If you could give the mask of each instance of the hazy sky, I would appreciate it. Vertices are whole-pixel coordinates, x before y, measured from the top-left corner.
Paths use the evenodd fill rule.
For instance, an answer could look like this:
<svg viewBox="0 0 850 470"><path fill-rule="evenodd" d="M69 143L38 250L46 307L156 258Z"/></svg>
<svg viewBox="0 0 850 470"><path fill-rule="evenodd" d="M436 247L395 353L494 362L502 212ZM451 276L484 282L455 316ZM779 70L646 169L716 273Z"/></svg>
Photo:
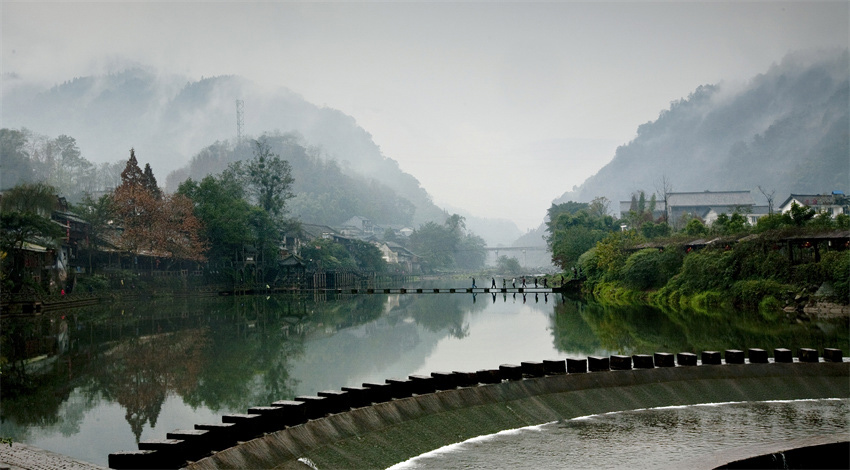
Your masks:
<svg viewBox="0 0 850 470"><path fill-rule="evenodd" d="M312 102L350 113L387 155L419 180L437 202L465 209L476 215L513 219L523 230L538 226L552 200L583 181L611 159L617 146L630 142L638 125L656 119L660 111L703 84L743 81L765 71L791 50L849 45L850 2L583 2L317 3L295 2L1 2L2 70L55 85L72 77L118 70L133 62L192 77L238 74L264 85L288 87ZM267 129L246 129L256 135Z"/></svg>

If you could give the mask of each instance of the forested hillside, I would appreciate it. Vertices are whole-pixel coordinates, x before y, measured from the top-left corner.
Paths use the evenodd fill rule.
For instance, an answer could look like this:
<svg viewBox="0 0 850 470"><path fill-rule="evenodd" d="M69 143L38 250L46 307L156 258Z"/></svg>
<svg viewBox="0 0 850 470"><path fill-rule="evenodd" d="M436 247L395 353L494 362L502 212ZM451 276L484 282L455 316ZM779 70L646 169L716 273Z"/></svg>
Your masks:
<svg viewBox="0 0 850 470"><path fill-rule="evenodd" d="M759 201L758 185L782 199L790 193L820 193L850 189L850 145L848 139L850 100L850 85L848 81L848 51L791 53L763 74L755 77L743 86L724 83L700 86L687 98L674 102L654 121L639 126L635 139L618 149L612 161L574 191L566 193L554 202L589 201L598 196L604 196L612 202L611 208L616 211L617 201L628 200L635 191L655 192L662 177L666 177L673 191L694 191L751 190Z"/></svg>
<svg viewBox="0 0 850 470"><path fill-rule="evenodd" d="M346 185L328 186L338 193L344 188L381 195L370 199L384 205L405 200L403 212L410 223L416 225L432 220L442 221L447 215L432 203L429 195L414 177L401 171L396 161L384 156L369 134L350 117L337 110L314 105L284 87L266 91L240 76L222 76L192 81L176 75L162 75L141 68L104 76L76 78L47 90L35 88L12 77L3 77L4 128L25 128L47 136L66 135L75 138L83 157L96 164L125 159L131 146L149 162L171 192L188 176L198 179L204 175L220 171L233 156L227 148L236 140L236 99L244 102L244 132L248 138L257 138L265 133L296 134L298 143L311 157L310 170L323 170L352 177ZM308 178L322 179L317 175L311 175L305 163L298 185L305 189ZM301 199L305 209L316 200L308 195ZM364 213L350 215L368 216L367 212L377 213L377 208L367 210L357 203ZM340 181L332 174L327 181ZM370 198L356 196L362 201Z"/></svg>
<svg viewBox="0 0 850 470"><path fill-rule="evenodd" d="M289 215L306 223L337 226L354 215L366 217L379 224L412 226L416 205L379 181L343 169L337 161L324 159L317 155L315 149L310 149L299 134L271 133L258 138L269 144L271 151L290 163L294 180L292 191L295 195L287 204ZM172 174L172 179L178 176L180 181L190 177L197 182L208 174L216 174L226 169L229 163L252 158L253 145L249 140L236 145L219 142L202 149L191 161L187 168Z"/></svg>

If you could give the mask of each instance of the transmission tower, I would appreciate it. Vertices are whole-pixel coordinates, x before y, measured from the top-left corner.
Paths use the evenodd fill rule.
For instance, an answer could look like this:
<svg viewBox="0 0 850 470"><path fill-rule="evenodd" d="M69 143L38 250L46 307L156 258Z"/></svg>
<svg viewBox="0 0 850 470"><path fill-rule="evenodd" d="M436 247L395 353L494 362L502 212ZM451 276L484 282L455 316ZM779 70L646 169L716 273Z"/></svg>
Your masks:
<svg viewBox="0 0 850 470"><path fill-rule="evenodd" d="M237 135L237 144L241 144L243 138L244 116L244 104L243 100L236 100L236 113Z"/></svg>

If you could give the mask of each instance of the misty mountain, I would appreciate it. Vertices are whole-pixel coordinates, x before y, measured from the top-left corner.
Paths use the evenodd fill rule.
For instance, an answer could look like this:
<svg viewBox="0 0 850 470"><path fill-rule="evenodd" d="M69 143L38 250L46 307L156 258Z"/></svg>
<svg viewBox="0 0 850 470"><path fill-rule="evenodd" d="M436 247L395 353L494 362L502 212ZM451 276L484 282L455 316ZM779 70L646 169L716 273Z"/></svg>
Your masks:
<svg viewBox="0 0 850 470"><path fill-rule="evenodd" d="M618 200L629 200L633 191L644 190L649 194L656 191L663 176L671 182L674 192L695 191L752 190L757 201L764 199L756 188L760 186L781 200L790 193L817 194L839 190L847 191L850 184L850 146L848 142L850 91L848 80L848 51L793 52L767 71L742 85L724 83L700 86L686 98L674 102L654 121L638 126L636 137L629 143L618 148L612 161L574 190L563 195L554 202L559 203L570 200L587 202L598 196L608 197L616 214Z"/></svg>
<svg viewBox="0 0 850 470"><path fill-rule="evenodd" d="M85 158L96 163L127 159L129 148L134 147L141 160L149 163L157 174L167 173L166 188L172 192L187 176L199 180L205 175L221 171L235 156L237 125L236 100L244 102L243 132L250 139L266 134L290 136L293 140L280 148L294 143L302 149L295 152L304 164L299 166L302 184L296 180L297 189L304 190L306 180L321 178L310 171L331 171L333 181L344 181L340 175L351 176L341 186L358 192L356 207L365 213L348 213L374 218L375 210L366 210L361 201L376 201L379 194L402 205L412 204L414 210L407 223L415 227L427 221L443 221L446 212L433 203L430 196L415 177L402 171L395 160L385 157L369 135L352 117L334 109L316 106L285 87L265 89L240 76L219 76L193 81L177 75L163 75L140 67L108 75L76 78L48 89L38 88L13 75L3 77L3 126L11 128L25 127L42 134L53 135L67 134L75 138ZM328 202L313 193L292 202L306 213L308 205ZM486 240L494 233L479 232ZM384 219L400 220L390 213Z"/></svg>

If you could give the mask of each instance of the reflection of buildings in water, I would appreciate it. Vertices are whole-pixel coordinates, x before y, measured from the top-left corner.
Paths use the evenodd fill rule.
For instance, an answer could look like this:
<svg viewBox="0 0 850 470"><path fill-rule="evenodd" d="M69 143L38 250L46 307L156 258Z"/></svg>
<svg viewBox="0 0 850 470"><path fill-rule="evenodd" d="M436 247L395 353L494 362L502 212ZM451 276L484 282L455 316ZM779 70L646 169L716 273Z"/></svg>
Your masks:
<svg viewBox="0 0 850 470"><path fill-rule="evenodd" d="M394 309L400 307L400 300L401 294L392 294L387 296L386 301L384 307L383 313L386 314L390 313Z"/></svg>
<svg viewBox="0 0 850 470"><path fill-rule="evenodd" d="M69 348L70 340L69 335L68 321L62 320L59 326L59 332L57 335L57 354L63 354L67 352Z"/></svg>

